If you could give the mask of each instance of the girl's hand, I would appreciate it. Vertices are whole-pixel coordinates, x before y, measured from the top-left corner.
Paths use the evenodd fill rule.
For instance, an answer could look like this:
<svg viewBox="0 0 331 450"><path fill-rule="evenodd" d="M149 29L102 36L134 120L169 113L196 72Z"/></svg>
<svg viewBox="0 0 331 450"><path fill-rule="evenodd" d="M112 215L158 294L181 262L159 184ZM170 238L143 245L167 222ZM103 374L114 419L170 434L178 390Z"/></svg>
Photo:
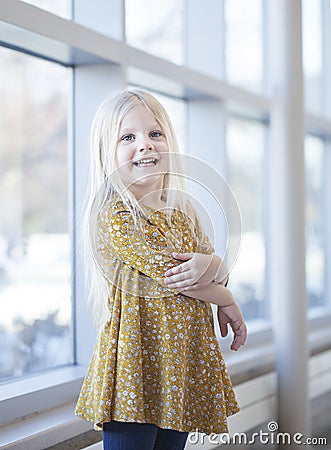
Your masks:
<svg viewBox="0 0 331 450"><path fill-rule="evenodd" d="M218 306L217 315L221 333L222 337L227 336L228 332L228 325L229 323L234 335L232 343L230 347L231 349L236 351L245 344L247 336L247 328L243 318L241 310L238 304L234 301L233 303L227 306L222 307Z"/></svg>
<svg viewBox="0 0 331 450"><path fill-rule="evenodd" d="M226 279L227 275L227 270L224 263L220 257L216 255L211 255L196 253L181 253L175 254L174 252L173 257L177 260L181 260L185 262L169 270L165 273L165 282L170 288L183 289L188 288L191 290L206 287L217 278Z"/></svg>

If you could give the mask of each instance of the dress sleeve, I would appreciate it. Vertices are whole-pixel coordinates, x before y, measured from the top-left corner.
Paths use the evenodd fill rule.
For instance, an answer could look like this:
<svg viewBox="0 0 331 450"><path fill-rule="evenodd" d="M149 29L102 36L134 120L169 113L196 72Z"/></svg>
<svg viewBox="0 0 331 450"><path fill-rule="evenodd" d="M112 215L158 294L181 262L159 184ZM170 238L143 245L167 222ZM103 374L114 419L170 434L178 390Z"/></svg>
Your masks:
<svg viewBox="0 0 331 450"><path fill-rule="evenodd" d="M97 233L102 244L98 246L98 251L106 257L111 254L131 269L136 270L144 277L148 277L164 287L168 293L179 293L174 289L168 289L164 283L165 272L169 269L181 263L181 261L175 261L167 244L168 238L165 231L143 219L135 223L131 213L123 209L109 206L103 207L99 214L97 226Z"/></svg>
<svg viewBox="0 0 331 450"><path fill-rule="evenodd" d="M203 231L200 220L196 214L195 215L195 234L197 242L197 246L196 251L197 253L208 254L214 254L215 250L211 243L207 234Z"/></svg>
<svg viewBox="0 0 331 450"><path fill-rule="evenodd" d="M207 254L213 254L215 253L215 249L212 245L207 234L203 231L199 218L196 215L195 226L195 232L197 239L197 248L196 252L198 253ZM227 287L229 280L229 276L227 273L225 283L223 283L224 277L220 284L222 284L226 287Z"/></svg>

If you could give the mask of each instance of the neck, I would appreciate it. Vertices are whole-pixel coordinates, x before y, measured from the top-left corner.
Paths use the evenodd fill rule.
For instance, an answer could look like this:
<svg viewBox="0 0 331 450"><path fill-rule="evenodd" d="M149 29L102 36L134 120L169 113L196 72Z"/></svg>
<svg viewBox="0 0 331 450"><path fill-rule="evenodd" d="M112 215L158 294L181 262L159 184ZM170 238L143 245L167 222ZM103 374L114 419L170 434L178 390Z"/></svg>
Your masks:
<svg viewBox="0 0 331 450"><path fill-rule="evenodd" d="M144 205L149 206L157 209L165 206L165 202L161 199L162 190L159 188L148 191L147 192L146 188L142 189L141 190L139 186L133 186L130 190L134 195L140 204Z"/></svg>

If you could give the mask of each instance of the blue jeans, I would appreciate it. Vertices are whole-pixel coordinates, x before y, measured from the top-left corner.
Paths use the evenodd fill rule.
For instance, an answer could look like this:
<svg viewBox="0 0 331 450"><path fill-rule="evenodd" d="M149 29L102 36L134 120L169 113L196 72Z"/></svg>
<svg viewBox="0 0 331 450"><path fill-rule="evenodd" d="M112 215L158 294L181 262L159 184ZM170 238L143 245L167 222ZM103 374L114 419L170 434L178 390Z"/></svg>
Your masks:
<svg viewBox="0 0 331 450"><path fill-rule="evenodd" d="M103 424L103 440L104 450L183 450L188 436L188 432L180 432L176 430L166 429L162 429L153 424L144 423L124 422L112 421Z"/></svg>

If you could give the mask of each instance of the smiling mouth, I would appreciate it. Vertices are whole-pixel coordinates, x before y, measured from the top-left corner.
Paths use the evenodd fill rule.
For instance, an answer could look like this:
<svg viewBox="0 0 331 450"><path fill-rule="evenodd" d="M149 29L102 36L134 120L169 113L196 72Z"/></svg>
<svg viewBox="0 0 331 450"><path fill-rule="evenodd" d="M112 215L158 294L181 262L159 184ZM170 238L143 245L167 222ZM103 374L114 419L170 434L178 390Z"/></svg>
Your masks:
<svg viewBox="0 0 331 450"><path fill-rule="evenodd" d="M145 158L147 159L142 159L133 163L136 167L155 166L157 164L158 160L154 158Z"/></svg>

